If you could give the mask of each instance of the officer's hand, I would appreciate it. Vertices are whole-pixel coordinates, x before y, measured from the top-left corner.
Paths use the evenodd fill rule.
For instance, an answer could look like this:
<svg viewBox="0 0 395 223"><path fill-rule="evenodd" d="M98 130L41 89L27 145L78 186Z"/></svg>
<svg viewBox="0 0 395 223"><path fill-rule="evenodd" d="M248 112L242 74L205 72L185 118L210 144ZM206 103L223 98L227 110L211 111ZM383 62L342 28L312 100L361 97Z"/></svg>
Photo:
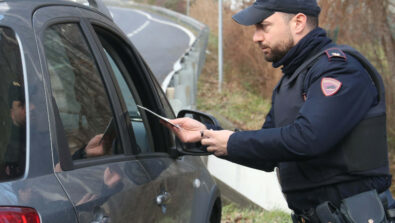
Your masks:
<svg viewBox="0 0 395 223"><path fill-rule="evenodd" d="M214 155L219 156L224 156L228 154L227 147L227 145L230 135L234 133L233 131L225 130L217 131L211 130L207 130L203 132L204 136L201 142L202 144L203 145L208 146L206 151L214 153Z"/></svg>
<svg viewBox="0 0 395 223"><path fill-rule="evenodd" d="M179 126L179 128L173 126L167 123L163 122L161 123L163 124L167 127L172 130L181 141L185 143L190 143L199 142L201 139L201 131L205 130L207 129L205 125L200 122L190 118L180 118L176 119L168 120L172 123Z"/></svg>

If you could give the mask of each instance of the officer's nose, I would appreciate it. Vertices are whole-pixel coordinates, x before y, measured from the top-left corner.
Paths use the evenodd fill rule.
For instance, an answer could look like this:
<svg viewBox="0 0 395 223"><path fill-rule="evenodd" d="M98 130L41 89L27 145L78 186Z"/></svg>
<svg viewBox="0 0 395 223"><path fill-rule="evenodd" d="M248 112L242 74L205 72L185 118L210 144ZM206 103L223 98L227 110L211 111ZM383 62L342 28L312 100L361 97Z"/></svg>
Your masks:
<svg viewBox="0 0 395 223"><path fill-rule="evenodd" d="M262 32L259 30L255 30L253 37L253 41L256 43L261 42L263 42L264 38Z"/></svg>

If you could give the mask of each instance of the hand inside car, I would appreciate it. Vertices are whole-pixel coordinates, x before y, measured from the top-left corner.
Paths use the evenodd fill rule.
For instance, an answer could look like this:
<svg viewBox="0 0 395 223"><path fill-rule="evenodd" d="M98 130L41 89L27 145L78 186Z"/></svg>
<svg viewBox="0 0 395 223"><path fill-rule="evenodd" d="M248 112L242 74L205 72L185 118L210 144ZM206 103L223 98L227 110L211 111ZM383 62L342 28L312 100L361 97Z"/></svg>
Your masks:
<svg viewBox="0 0 395 223"><path fill-rule="evenodd" d="M180 128L175 127L170 125L170 124L163 122L161 123L163 124L174 132L177 136L182 142L187 143L199 142L201 139L201 131L207 130L206 126L200 122L190 118L180 118L176 119L168 120L172 123L179 126Z"/></svg>
<svg viewBox="0 0 395 223"><path fill-rule="evenodd" d="M104 155L105 150L104 149L104 143L100 141L102 140L103 134L100 134L95 136L90 140L85 148L86 156L89 157L93 157L100 156Z"/></svg>

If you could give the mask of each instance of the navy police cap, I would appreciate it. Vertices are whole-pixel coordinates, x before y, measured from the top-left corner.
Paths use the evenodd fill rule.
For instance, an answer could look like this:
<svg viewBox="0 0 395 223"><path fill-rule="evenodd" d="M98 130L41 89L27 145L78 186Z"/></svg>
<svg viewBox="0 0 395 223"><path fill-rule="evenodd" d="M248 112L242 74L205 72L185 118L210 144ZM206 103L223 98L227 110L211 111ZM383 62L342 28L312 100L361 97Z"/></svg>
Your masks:
<svg viewBox="0 0 395 223"><path fill-rule="evenodd" d="M303 13L311 16L318 17L321 10L317 4L316 0L257 0L254 4L246 8L231 17L237 22L242 25L253 25L259 23L276 12L281 12L295 14L299 13Z"/></svg>

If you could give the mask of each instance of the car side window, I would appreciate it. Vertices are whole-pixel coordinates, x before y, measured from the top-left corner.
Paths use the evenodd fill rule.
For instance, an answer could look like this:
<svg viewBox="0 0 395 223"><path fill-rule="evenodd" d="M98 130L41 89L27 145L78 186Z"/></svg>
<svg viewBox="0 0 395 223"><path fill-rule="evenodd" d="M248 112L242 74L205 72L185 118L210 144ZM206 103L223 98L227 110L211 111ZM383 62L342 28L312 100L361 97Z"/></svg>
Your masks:
<svg viewBox="0 0 395 223"><path fill-rule="evenodd" d="M119 96L127 110L132 127L135 138L138 148L139 153L147 153L154 152L154 146L153 148L152 138L149 125L146 118L140 112L136 104L142 104L141 100L134 85L133 81L129 77L129 80L126 79L126 75L130 75L122 61L121 57L115 48L110 45L106 38L106 37L98 33L99 38L103 47L103 50L108 61L111 69L115 77L115 81L118 86L121 95Z"/></svg>
<svg viewBox="0 0 395 223"><path fill-rule="evenodd" d="M2 80L0 83L0 122L2 127L0 129L0 181L4 181L23 176L25 170L26 150L26 116L25 93L21 55L19 45L14 31L6 27L0 27L0 52L1 56L0 65L0 72L2 76Z"/></svg>
<svg viewBox="0 0 395 223"><path fill-rule="evenodd" d="M53 24L44 31L44 40L43 40L48 69L50 75L51 87L54 105L58 111L67 139L71 156L75 160L123 153L111 107L104 83L94 58L84 35L78 23Z"/></svg>

